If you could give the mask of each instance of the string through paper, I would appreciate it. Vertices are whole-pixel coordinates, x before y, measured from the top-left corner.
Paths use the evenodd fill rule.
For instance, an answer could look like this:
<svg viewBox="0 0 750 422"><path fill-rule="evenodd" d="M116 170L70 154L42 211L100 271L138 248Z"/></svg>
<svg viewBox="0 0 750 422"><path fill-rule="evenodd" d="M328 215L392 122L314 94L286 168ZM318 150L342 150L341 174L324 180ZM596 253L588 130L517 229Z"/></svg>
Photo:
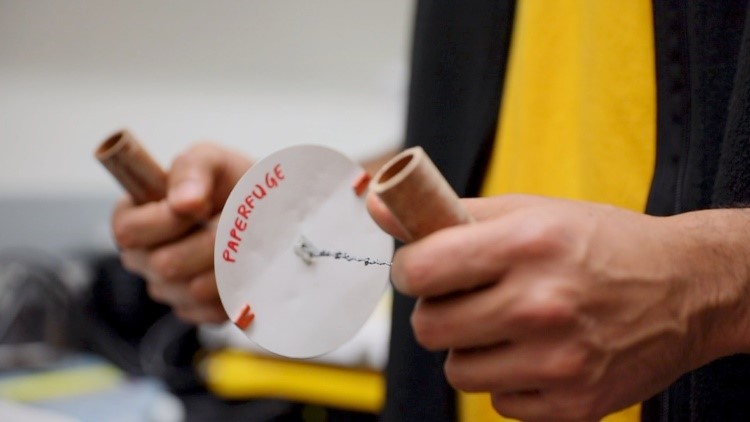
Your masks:
<svg viewBox="0 0 750 422"><path fill-rule="evenodd" d="M353 256L346 252L340 251L330 251L323 249L319 249L314 246L305 238L301 237L295 247L295 253L308 264L311 264L313 258L324 257L330 257L343 260L350 262L362 262L365 266L372 265L391 266L391 262L376 259L368 257L361 257Z"/></svg>

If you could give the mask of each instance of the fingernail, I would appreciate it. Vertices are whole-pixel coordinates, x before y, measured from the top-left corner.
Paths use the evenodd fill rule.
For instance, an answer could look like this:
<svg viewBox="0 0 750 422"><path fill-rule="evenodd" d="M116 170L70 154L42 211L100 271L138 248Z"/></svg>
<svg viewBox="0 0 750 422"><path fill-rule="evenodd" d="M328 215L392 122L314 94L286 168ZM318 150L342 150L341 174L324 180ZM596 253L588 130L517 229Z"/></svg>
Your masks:
<svg viewBox="0 0 750 422"><path fill-rule="evenodd" d="M184 203L191 202L202 199L203 193L203 187L200 182L193 180L187 180L180 183L168 193L170 202Z"/></svg>

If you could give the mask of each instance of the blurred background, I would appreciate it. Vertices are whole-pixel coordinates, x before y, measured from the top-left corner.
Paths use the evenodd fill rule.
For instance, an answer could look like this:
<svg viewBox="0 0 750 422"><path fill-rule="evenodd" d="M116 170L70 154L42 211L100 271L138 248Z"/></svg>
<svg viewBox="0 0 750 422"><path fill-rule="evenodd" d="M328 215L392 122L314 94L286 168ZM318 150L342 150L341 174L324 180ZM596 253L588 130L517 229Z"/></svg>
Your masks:
<svg viewBox="0 0 750 422"><path fill-rule="evenodd" d="M147 300L140 280L120 268L108 226L110 210L122 190L92 156L97 144L118 129L129 128L166 168L175 155L198 140L214 140L260 158L278 149L300 143L324 144L360 160L401 142L413 1L354 2L342 0L188 1L0 0L0 420L51 420L234 420L356 420L376 413L378 399L366 405L340 406L322 399L308 403L298 397L265 394L216 398L196 370L195 357L202 346L193 329L169 318L169 311ZM166 331L174 337L159 343Z"/></svg>

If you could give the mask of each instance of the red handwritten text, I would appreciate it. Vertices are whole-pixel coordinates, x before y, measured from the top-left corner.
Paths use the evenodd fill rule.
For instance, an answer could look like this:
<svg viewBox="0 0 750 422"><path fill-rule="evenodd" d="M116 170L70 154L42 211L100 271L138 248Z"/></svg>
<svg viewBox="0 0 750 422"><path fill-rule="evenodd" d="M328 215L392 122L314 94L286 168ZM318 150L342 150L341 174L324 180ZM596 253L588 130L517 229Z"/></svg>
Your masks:
<svg viewBox="0 0 750 422"><path fill-rule="evenodd" d="M250 191L244 198L243 202L238 205L235 215L234 223L229 231L229 236L222 254L222 258L227 262L232 263L236 261L236 256L242 241L242 234L247 228L250 215L257 205L260 202L274 189L279 186L279 183L285 179L281 166L281 164L276 164L271 171L266 172L263 182L255 184Z"/></svg>

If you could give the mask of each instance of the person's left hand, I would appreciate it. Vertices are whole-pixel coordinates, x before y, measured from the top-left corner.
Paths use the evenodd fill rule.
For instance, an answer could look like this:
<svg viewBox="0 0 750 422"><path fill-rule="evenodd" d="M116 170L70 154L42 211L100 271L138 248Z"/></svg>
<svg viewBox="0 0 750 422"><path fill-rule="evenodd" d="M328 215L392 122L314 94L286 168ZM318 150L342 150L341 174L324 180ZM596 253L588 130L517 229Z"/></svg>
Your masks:
<svg viewBox="0 0 750 422"><path fill-rule="evenodd" d="M703 345L710 305L696 298L713 295L710 289L697 283L702 275L690 262L702 258L691 254L699 250L678 218L657 218L598 204L519 195L479 199L462 200L478 222L444 229L401 248L395 255L392 268L392 282L401 293L419 298L411 319L417 341L429 350L449 350L444 372L452 386L465 391L491 391L495 409L503 415L528 420L571 420L594 419L652 396L683 373L711 359ZM404 238L397 222L375 195L369 194L368 207L377 224L396 237Z"/></svg>
<svg viewBox="0 0 750 422"><path fill-rule="evenodd" d="M171 306L178 317L185 322L196 324L225 322L227 317L220 299L214 271L213 252L217 222L224 203L237 181L250 166L253 160L237 152L214 143L203 142L189 148L175 159L167 174L168 185L167 197L160 201L136 205L128 195L121 199L113 212L111 224L115 240L118 245L123 266L147 280L148 293L154 300Z"/></svg>

